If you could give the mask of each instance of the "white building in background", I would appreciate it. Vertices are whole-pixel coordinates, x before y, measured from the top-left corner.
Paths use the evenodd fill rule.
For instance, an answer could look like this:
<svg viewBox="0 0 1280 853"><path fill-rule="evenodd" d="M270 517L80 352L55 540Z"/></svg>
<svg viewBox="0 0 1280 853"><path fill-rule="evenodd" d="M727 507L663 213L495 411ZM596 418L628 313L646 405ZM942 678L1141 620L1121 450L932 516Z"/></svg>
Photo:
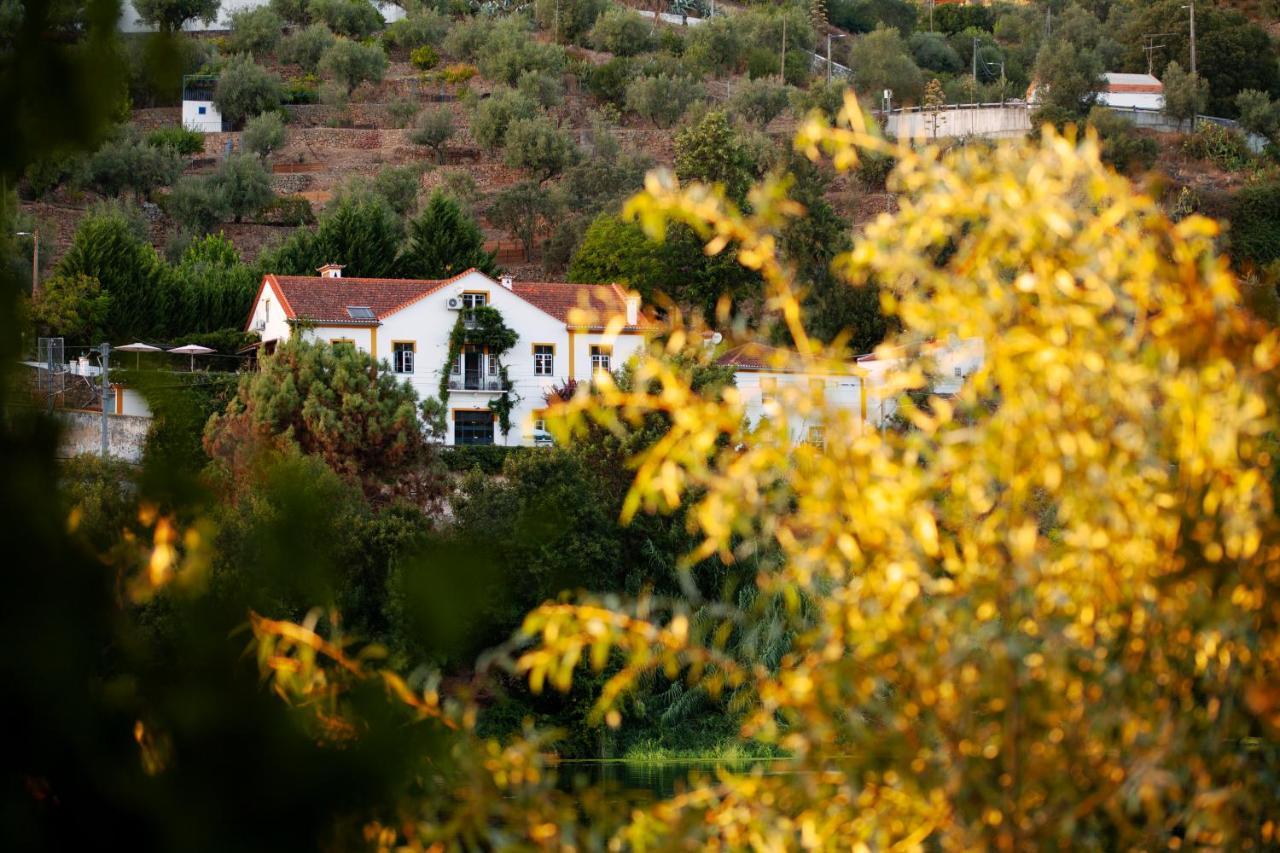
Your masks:
<svg viewBox="0 0 1280 853"><path fill-rule="evenodd" d="M182 124L186 129L206 133L223 131L223 123L221 115L213 100L214 92L217 82L217 77L200 75L190 75L183 78L182 117Z"/></svg>
<svg viewBox="0 0 1280 853"><path fill-rule="evenodd" d="M1103 75L1105 82L1097 96L1097 103L1110 107L1164 110L1163 84L1160 80L1149 74L1122 73L1108 72Z"/></svg>
<svg viewBox="0 0 1280 853"><path fill-rule="evenodd" d="M588 380L597 371L614 371L642 347L660 326L641 312L640 297L617 286L495 280L474 269L448 280L415 280L342 277L340 265L323 266L318 276L264 276L245 329L259 333L264 354L292 337L349 345L368 353L413 386L421 398L439 397L442 373L448 370L447 444L535 444L548 390L576 381ZM495 307L519 340L499 358L480 347L468 346L447 366L450 335L463 310L478 306ZM489 403L505 393L515 395L510 432L504 436ZM500 368L505 366L512 390L502 391Z"/></svg>
<svg viewBox="0 0 1280 853"><path fill-rule="evenodd" d="M896 396L886 390L886 374L901 365L906 355L892 350L858 357L853 362L825 371L801 370L788 366L795 353L754 343L735 347L722 355L716 363L734 368L736 386L742 396L750 424L755 425L763 417L778 417L786 413L788 432L794 441L822 441L824 426L818 412L807 414L794 408L787 410L782 402L787 387L819 392L826 407L854 412L859 421L878 429L897 412ZM929 361L933 380L931 392L944 397L957 395L966 378L982 366L985 348L981 339L974 338L930 345L921 356Z"/></svg>
<svg viewBox="0 0 1280 853"><path fill-rule="evenodd" d="M184 27L184 31L191 32L226 31L230 26L230 18L233 12L269 5L269 0L222 0L215 20L207 24L199 19L190 22ZM125 2L122 7L119 25L120 30L127 33L148 32L154 29L140 20L132 2ZM390 3L383 4L373 3L388 23L399 20L405 16L403 9Z"/></svg>
<svg viewBox="0 0 1280 853"><path fill-rule="evenodd" d="M1115 108L1126 109L1164 110L1163 84L1160 80L1149 74L1106 72L1103 76L1103 82L1096 96L1096 104ZM1028 104L1035 105L1043 102L1044 94L1038 81L1033 81L1027 92Z"/></svg>

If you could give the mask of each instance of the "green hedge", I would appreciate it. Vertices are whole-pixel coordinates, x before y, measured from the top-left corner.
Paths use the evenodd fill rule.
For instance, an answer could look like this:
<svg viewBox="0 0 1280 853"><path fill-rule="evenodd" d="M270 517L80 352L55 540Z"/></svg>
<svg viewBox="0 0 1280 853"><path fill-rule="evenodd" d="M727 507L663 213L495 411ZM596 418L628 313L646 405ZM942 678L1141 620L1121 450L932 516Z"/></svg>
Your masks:
<svg viewBox="0 0 1280 853"><path fill-rule="evenodd" d="M477 468L487 474L497 474L501 472L504 462L509 455L521 453L534 452L540 449L520 446L480 445L453 445L440 448L440 455L447 469L456 472L466 472Z"/></svg>
<svg viewBox="0 0 1280 853"><path fill-rule="evenodd" d="M1260 266L1268 264L1280 258L1280 179L1243 188L1232 197L1228 217L1230 224L1229 237L1231 254L1239 260L1252 261Z"/></svg>

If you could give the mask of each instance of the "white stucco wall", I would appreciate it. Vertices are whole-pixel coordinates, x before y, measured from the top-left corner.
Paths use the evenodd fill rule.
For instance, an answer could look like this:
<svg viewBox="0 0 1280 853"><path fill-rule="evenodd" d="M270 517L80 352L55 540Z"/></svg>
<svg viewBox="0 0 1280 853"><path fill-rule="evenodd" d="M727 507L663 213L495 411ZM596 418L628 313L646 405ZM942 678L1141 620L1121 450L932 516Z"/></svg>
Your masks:
<svg viewBox="0 0 1280 853"><path fill-rule="evenodd" d="M223 130L222 119L219 111L212 101L194 100L184 100L182 106L182 123L185 128L200 132L219 132ZM205 110L204 114L199 113L201 108Z"/></svg>
<svg viewBox="0 0 1280 853"><path fill-rule="evenodd" d="M283 342L288 340L291 330L279 296L271 286L261 287L251 315L248 329L260 331L262 342Z"/></svg>
<svg viewBox="0 0 1280 853"><path fill-rule="evenodd" d="M1098 93L1096 100L1098 104L1113 107L1123 107L1156 110L1164 110L1164 99L1162 94L1113 92L1102 91Z"/></svg>

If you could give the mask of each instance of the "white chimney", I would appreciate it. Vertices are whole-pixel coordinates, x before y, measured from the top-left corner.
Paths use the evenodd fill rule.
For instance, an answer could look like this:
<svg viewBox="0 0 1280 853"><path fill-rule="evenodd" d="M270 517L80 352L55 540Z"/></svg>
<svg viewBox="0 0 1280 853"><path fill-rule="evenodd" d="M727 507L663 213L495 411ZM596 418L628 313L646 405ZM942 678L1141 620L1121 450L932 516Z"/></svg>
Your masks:
<svg viewBox="0 0 1280 853"><path fill-rule="evenodd" d="M332 263L328 263L318 268L318 271L321 277L334 278L341 278L342 272L344 265Z"/></svg>
<svg viewBox="0 0 1280 853"><path fill-rule="evenodd" d="M503 287L508 290L513 290L513 277L509 274L503 274L500 278L500 282Z"/></svg>
<svg viewBox="0 0 1280 853"><path fill-rule="evenodd" d="M626 322L628 326L634 326L638 325L640 304L641 300L639 295L634 293L626 295Z"/></svg>

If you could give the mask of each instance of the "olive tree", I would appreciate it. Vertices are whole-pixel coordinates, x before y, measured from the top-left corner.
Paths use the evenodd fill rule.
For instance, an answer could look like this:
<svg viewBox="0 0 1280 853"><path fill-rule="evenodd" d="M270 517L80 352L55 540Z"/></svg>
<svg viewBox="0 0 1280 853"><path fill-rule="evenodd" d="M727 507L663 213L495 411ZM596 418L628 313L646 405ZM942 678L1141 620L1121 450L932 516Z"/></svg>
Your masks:
<svg viewBox="0 0 1280 853"><path fill-rule="evenodd" d="M287 138L287 133L283 119L278 111L262 114L250 120L246 125L241 137L244 148L261 157L265 157L283 146Z"/></svg>
<svg viewBox="0 0 1280 853"><path fill-rule="evenodd" d="M388 64L384 50L376 44L365 44L349 39L338 39L325 53L319 62L319 70L345 87L346 92L349 97L362 82L381 82Z"/></svg>
<svg viewBox="0 0 1280 853"><path fill-rule="evenodd" d="M540 185L563 172L566 167L571 164L576 154L576 150L571 139L543 115L532 118L515 120L510 124L505 142L504 162L511 167L525 170Z"/></svg>
<svg viewBox="0 0 1280 853"><path fill-rule="evenodd" d="M280 78L255 63L252 57L246 54L237 54L228 61L220 73L214 93L214 102L223 118L235 125L240 125L249 117L273 110L279 106L282 90Z"/></svg>
<svg viewBox="0 0 1280 853"><path fill-rule="evenodd" d="M443 163L445 159L446 145L455 133L453 114L447 107L422 112L408 137L413 143L430 148L435 154L438 162Z"/></svg>

